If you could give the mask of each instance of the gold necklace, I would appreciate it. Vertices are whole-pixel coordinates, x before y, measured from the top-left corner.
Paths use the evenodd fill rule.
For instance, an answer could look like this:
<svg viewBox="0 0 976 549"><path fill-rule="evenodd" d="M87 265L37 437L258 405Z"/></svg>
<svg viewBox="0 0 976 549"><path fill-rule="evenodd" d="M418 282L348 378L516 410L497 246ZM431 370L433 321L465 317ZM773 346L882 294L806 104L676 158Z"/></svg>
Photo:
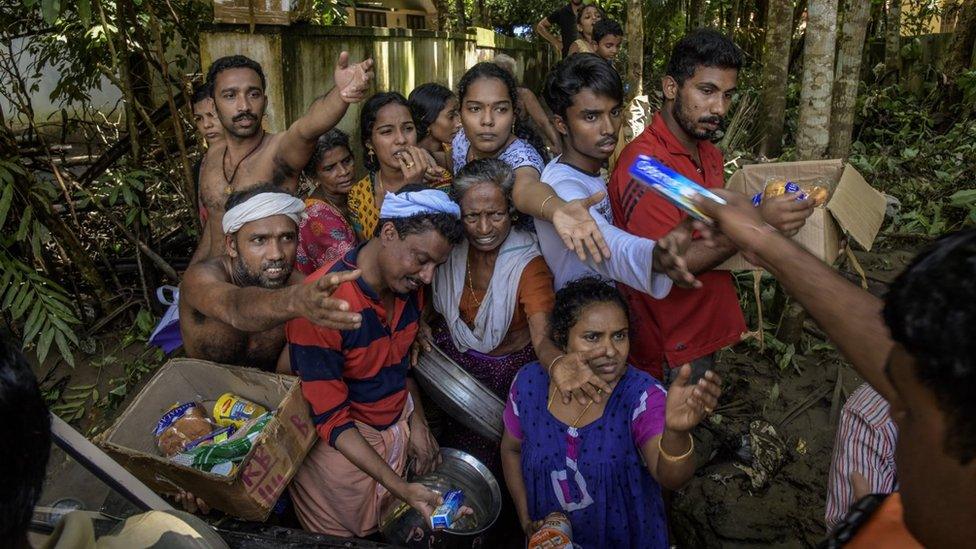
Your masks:
<svg viewBox="0 0 976 549"><path fill-rule="evenodd" d="M472 295L472 299L476 302L477 309L480 309L482 301L478 300L475 294L475 290L473 284L473 279L471 266L470 257L469 257L466 263L467 277L468 286L470 290Z"/></svg>

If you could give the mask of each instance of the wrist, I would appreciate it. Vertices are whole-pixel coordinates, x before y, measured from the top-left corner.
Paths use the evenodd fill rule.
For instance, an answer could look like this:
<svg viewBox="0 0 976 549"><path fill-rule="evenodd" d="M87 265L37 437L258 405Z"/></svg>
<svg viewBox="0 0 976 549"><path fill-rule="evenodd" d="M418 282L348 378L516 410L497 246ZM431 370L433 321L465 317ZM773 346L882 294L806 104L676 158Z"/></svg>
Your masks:
<svg viewBox="0 0 976 549"><path fill-rule="evenodd" d="M680 461L685 459L691 455L694 446L690 431L677 430L667 426L660 440L660 449L664 458L669 461Z"/></svg>

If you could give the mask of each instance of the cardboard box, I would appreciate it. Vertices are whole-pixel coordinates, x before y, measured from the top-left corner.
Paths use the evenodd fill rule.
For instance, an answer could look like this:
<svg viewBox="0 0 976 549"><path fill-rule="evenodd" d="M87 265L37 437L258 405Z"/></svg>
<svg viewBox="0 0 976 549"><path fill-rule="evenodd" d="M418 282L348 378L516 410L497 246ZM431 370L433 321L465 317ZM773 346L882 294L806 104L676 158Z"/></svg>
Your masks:
<svg viewBox="0 0 976 549"><path fill-rule="evenodd" d="M870 186L855 168L839 159L826 160L754 164L745 166L731 176L725 187L751 196L763 190L768 177L783 177L800 184L812 182L823 177L832 188L831 196L825 206L816 208L803 227L792 239L813 254L828 263L833 263L843 251L841 241L845 233L866 250L870 250L884 219L886 204L884 195ZM739 253L716 268L722 270L759 270L745 259Z"/></svg>
<svg viewBox="0 0 976 549"><path fill-rule="evenodd" d="M299 378L272 374L249 368L222 365L196 359L172 359L161 368L108 430L97 437L95 442L135 476L156 492L172 494L183 488L207 502L210 506L242 519L264 521L318 437L309 417L309 408L301 393ZM274 416L256 439L253 447L232 476L225 477L174 463L158 453L152 433L158 420L175 402L200 401L211 410L216 399L225 392L231 392L275 411Z"/></svg>

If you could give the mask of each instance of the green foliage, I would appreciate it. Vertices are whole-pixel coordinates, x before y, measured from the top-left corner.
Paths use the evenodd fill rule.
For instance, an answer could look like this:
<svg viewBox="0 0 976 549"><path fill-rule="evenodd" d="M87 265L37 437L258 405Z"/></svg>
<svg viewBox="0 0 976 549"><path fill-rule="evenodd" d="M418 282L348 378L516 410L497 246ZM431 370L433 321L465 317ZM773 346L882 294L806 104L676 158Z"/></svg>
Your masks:
<svg viewBox="0 0 976 549"><path fill-rule="evenodd" d="M73 367L74 361L71 346L79 344L74 328L80 323L73 304L66 291L13 251L14 247L23 248L27 246L34 258L42 258L42 247L49 238L47 230L36 218L30 205L24 206L16 180L27 178L24 170L12 159L0 160L0 274L0 311L9 321L22 325L22 343L25 348L35 345L39 362L44 362L53 343L64 360ZM42 201L50 201L53 197L53 187L38 185L28 191L38 194ZM9 215L13 211L21 211L19 221ZM17 208L11 208L16 202Z"/></svg>
<svg viewBox="0 0 976 549"><path fill-rule="evenodd" d="M971 174L976 173L976 118L964 115L955 120L938 117L935 96L920 97L907 92L897 85L869 89L861 97L859 110L860 130L853 145L850 160L875 187L898 198L902 206L889 230L912 234L935 236L958 228L967 222L974 223L972 194L959 193L972 185Z"/></svg>

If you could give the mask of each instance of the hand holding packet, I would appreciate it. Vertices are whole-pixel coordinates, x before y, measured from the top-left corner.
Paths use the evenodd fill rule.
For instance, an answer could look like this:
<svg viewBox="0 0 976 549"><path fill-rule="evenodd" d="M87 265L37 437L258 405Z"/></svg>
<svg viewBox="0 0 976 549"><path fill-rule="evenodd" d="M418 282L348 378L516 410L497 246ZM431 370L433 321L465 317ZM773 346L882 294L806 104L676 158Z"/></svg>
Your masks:
<svg viewBox="0 0 976 549"><path fill-rule="evenodd" d="M629 169L631 176L636 180L647 185L657 192L674 205L696 219L711 224L713 220L695 206L693 199L697 194L721 204L727 204L724 199L712 192L647 155L639 155Z"/></svg>

